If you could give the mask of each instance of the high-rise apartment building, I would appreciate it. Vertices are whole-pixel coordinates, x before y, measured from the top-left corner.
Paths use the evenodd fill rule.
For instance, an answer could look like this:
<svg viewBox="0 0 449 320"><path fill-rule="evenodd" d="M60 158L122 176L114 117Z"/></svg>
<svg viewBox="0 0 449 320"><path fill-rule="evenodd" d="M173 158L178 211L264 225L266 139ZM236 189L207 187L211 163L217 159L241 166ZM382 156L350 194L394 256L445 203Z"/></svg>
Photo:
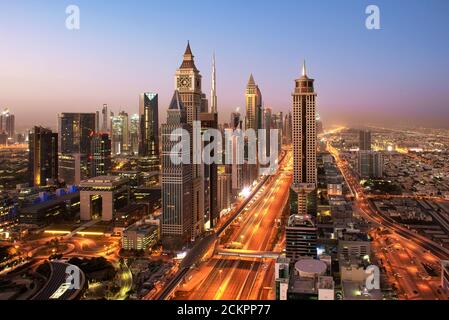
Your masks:
<svg viewBox="0 0 449 320"><path fill-rule="evenodd" d="M44 186L58 179L58 134L53 132L49 129L41 127L34 127L32 131L29 134L29 154L28 171L30 175L30 184L34 186Z"/></svg>

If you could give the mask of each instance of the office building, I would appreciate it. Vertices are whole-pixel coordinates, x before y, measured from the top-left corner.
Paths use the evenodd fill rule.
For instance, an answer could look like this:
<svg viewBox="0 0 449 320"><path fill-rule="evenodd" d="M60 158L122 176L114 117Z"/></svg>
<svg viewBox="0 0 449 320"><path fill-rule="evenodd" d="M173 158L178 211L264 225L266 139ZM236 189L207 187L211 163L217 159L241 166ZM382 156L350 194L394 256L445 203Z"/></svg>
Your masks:
<svg viewBox="0 0 449 320"><path fill-rule="evenodd" d="M361 130L359 133L359 150L362 151L370 151L372 150L371 133L370 131L365 130Z"/></svg>
<svg viewBox="0 0 449 320"><path fill-rule="evenodd" d="M262 107L262 95L258 86L255 82L252 74L251 74L246 88L245 95L246 107L245 130L253 130L257 138L258 136L258 130L263 128L262 120L263 116ZM253 150L249 145L250 142L245 135L245 152L244 156L246 165L246 170L244 170L244 185L252 185L259 175L258 156L258 146L256 141L256 150ZM257 153L255 155L251 154L253 152Z"/></svg>
<svg viewBox="0 0 449 320"><path fill-rule="evenodd" d="M193 227L192 202L192 165L189 163L176 163L172 161L172 157L177 157L181 160L183 156L190 156L191 150L178 149L175 155L172 148L179 142L171 140L174 129L183 129L191 135L192 130L191 126L187 123L187 113L180 96L179 92L175 91L167 113L167 123L162 125L162 170L161 174L162 186L162 206L161 235L163 239L169 246L178 247L191 240Z"/></svg>
<svg viewBox="0 0 449 320"><path fill-rule="evenodd" d="M231 207L232 200L232 174L230 170L231 166L222 164L217 166L217 205L218 213Z"/></svg>
<svg viewBox="0 0 449 320"><path fill-rule="evenodd" d="M383 176L383 165L384 167L383 155L381 152L373 151L366 151L362 150L358 152L357 159L357 170L360 178L365 179L370 179L368 178L377 179L381 179Z"/></svg>
<svg viewBox="0 0 449 320"><path fill-rule="evenodd" d="M29 158L28 169L30 176L30 184L34 186L43 186L50 184L58 180L58 134L53 132L49 129L41 127L34 127L32 131L29 134Z"/></svg>
<svg viewBox="0 0 449 320"><path fill-rule="evenodd" d="M175 76L175 89L179 92L179 96L186 111L187 119L187 124L191 126L193 131L194 126L200 119L199 115L203 104L202 82L202 77L194 62L194 57L188 42L181 65L177 70ZM205 224L204 217L205 207L204 186L202 174L203 170L203 164L194 164L193 157L198 157L198 154L193 154L193 145L198 142L192 138L190 145L191 149L190 152L192 163L192 203L192 213L193 217L192 224L192 238L194 239L203 233ZM198 145L196 150L200 150L201 145Z"/></svg>
<svg viewBox="0 0 449 320"><path fill-rule="evenodd" d="M93 136L91 142L92 158L90 162L90 176L93 177L109 175L111 171L112 167L111 154L111 141L107 133L98 133Z"/></svg>
<svg viewBox="0 0 449 320"><path fill-rule="evenodd" d="M123 249L128 250L146 250L156 245L159 239L159 226L157 225L138 222L126 228L123 232L121 241Z"/></svg>
<svg viewBox="0 0 449 320"><path fill-rule="evenodd" d="M218 223L219 216L219 212L217 204L217 178L218 180L217 171L217 164L214 160L215 156L215 150L212 150L211 154L206 155L206 162L202 166L202 171L201 175L204 179L204 219L205 227L212 228ZM214 111L209 113L200 113L201 128L202 134L209 129L214 129L218 130L218 114ZM203 142L205 147L214 141L210 141L208 142Z"/></svg>
<svg viewBox="0 0 449 320"><path fill-rule="evenodd" d="M101 131L107 133L105 132L109 132L109 124L110 120L108 110L108 106L107 104L103 104L102 113L102 120Z"/></svg>
<svg viewBox="0 0 449 320"><path fill-rule="evenodd" d="M117 210L129 204L130 194L128 183L128 179L116 176L99 176L80 182L80 218L84 221L90 221L92 218L101 217L102 221L110 221L114 219Z"/></svg>
<svg viewBox="0 0 449 320"><path fill-rule="evenodd" d="M134 155L138 155L139 149L139 122L140 124L139 116L138 114L134 114L130 117L129 134L129 138L130 148L129 152Z"/></svg>
<svg viewBox="0 0 449 320"><path fill-rule="evenodd" d="M75 184L89 177L89 162L91 155L91 138L95 132L96 113L62 113L59 117L58 121L59 143L59 179L68 184Z"/></svg>
<svg viewBox="0 0 449 320"><path fill-rule="evenodd" d="M114 155L119 155L128 153L129 149L129 131L128 114L122 110L117 116L112 116L111 121L112 153Z"/></svg>
<svg viewBox="0 0 449 320"><path fill-rule="evenodd" d="M159 155L159 143L158 100L158 94L146 92L140 95L139 107L140 127L139 152L139 167L142 172L150 172L159 171L160 160Z"/></svg>
<svg viewBox="0 0 449 320"><path fill-rule="evenodd" d="M317 253L317 228L310 216L304 215L293 215L289 217L286 229L286 254L293 262L296 261L302 257L316 257Z"/></svg>
<svg viewBox="0 0 449 320"><path fill-rule="evenodd" d="M8 108L5 108L0 115L0 133L4 133L7 135L8 139L14 139L15 135L15 118L14 114L12 114Z"/></svg>

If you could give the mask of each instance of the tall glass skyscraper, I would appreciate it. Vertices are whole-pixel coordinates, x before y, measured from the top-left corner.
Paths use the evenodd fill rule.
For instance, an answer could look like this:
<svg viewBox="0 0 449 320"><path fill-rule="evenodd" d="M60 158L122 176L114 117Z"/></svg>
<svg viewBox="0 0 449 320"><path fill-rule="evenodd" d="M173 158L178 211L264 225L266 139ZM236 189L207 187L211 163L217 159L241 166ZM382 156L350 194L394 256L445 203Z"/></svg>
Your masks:
<svg viewBox="0 0 449 320"><path fill-rule="evenodd" d="M58 134L53 132L49 129L38 127L34 127L32 131L29 134L29 154L28 171L30 175L30 184L36 186L46 186L51 180L55 181L58 177Z"/></svg>
<svg viewBox="0 0 449 320"><path fill-rule="evenodd" d="M139 157L140 157L139 164L140 170L146 172L159 171L159 166L160 162L159 157L159 143L158 120L158 94L148 92L140 94L139 109L140 124Z"/></svg>
<svg viewBox="0 0 449 320"><path fill-rule="evenodd" d="M92 155L91 148L91 139L95 132L96 124L96 113L62 113L59 117L58 125L59 141L59 178L69 184L78 184L80 181L89 177L89 161Z"/></svg>
<svg viewBox="0 0 449 320"><path fill-rule="evenodd" d="M168 243L169 246L179 247L191 239L193 224L192 207L192 165L188 163L183 163L177 164L172 161L173 156L183 157L190 154L190 149L179 150L174 155L173 148L179 142L171 140L173 131L177 129L182 129L191 134L192 130L191 126L187 123L187 114L186 109L181 100L179 92L175 91L167 113L167 123L162 125L162 211L161 229L163 241Z"/></svg>

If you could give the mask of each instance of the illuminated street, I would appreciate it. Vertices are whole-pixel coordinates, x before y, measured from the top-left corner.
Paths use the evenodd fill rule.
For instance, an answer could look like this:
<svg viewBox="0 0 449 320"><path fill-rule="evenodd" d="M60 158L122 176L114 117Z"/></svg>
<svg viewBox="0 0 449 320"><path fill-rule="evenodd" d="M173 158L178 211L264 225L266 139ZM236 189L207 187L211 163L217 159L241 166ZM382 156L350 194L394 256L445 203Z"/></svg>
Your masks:
<svg viewBox="0 0 449 320"><path fill-rule="evenodd" d="M210 261L201 266L195 272L190 280L184 287L189 289L188 293L180 292L179 297L183 299L199 300L204 299L241 300L274 299L273 286L274 261L267 259L256 259L226 258L214 256ZM281 214L288 197L288 192L291 182L291 153L284 160L287 164L275 178L256 199L243 216L240 226L232 236L228 243L239 242L243 245L241 250L273 251L274 247L273 240L279 228L273 228ZM192 288L191 283L196 283Z"/></svg>
<svg viewBox="0 0 449 320"><path fill-rule="evenodd" d="M357 211L362 217L383 228L392 233L389 237L390 245L385 242L386 238L374 233L374 237L373 248L378 258L381 259L386 270L389 282L395 285L399 290L400 299L447 299L445 293L438 293L439 277L428 278L426 271L423 269L421 263L430 263L434 265L438 268L440 258L447 258L449 255L448 251L426 238L413 233L408 229L388 219L373 208L353 172L348 166L346 162L340 159L338 151L328 143L328 149L335 158L339 167L355 197L355 207Z"/></svg>

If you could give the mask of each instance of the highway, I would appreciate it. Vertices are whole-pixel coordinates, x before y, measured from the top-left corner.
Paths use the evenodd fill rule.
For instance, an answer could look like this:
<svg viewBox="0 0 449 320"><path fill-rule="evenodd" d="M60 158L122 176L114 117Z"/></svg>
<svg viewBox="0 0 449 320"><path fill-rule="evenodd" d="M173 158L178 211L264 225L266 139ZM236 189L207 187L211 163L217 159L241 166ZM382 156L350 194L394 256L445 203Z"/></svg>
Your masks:
<svg viewBox="0 0 449 320"><path fill-rule="evenodd" d="M273 287L274 277L274 261L266 259L213 256L210 260L197 268L192 274L191 278L179 291L176 298L194 300L241 300L274 299ZM287 166L281 165L281 170L252 200L242 215L238 225L226 243L240 242L242 246L241 250L273 251L275 245L274 240L277 233L276 220L280 218L283 209L287 202L292 179L291 174L291 153L289 152L284 160Z"/></svg>
<svg viewBox="0 0 449 320"><path fill-rule="evenodd" d="M449 250L443 247L439 244L412 231L398 223L389 217L384 216L371 202L361 186L357 177L346 161L342 160L337 150L328 141L328 150L334 157L339 168L342 173L347 184L355 196L355 201L354 208L362 217L390 233L388 237L383 236L378 233L373 233L373 248L378 259L382 261L383 265L386 269L389 282L394 284L398 289L400 298L405 299L445 299L446 297L438 292L438 286L435 282L437 277L423 281L424 277L428 276L423 268L423 264L430 264L437 267L440 259L447 259L449 256ZM388 248L387 238L392 241L393 249Z"/></svg>

